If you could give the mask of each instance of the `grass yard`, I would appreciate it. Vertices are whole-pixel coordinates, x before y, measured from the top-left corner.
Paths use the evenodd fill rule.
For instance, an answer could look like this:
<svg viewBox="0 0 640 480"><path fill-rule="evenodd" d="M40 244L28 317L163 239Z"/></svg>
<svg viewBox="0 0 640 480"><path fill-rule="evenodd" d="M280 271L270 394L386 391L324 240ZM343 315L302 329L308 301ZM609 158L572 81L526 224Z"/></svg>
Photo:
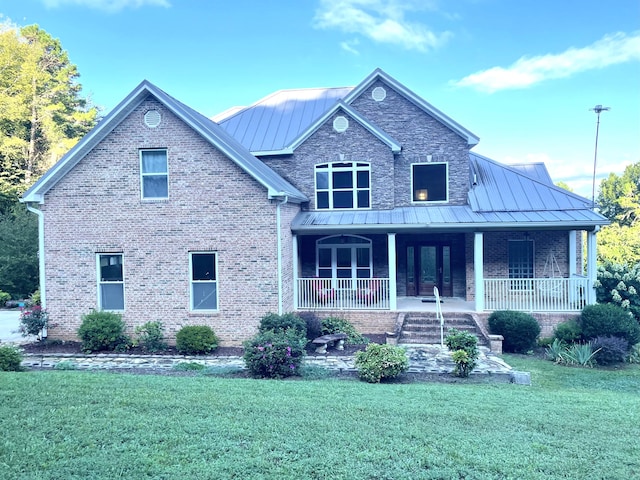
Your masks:
<svg viewBox="0 0 640 480"><path fill-rule="evenodd" d="M84 479L525 479L584 478L623 479L640 478L640 367L634 366L608 371L564 367L533 358L505 356L516 369L532 372L533 387L506 384L414 383L372 385L353 380L273 381L216 378L211 376L175 377L63 371L0 373L0 418L3 426L0 441L0 479Z"/></svg>

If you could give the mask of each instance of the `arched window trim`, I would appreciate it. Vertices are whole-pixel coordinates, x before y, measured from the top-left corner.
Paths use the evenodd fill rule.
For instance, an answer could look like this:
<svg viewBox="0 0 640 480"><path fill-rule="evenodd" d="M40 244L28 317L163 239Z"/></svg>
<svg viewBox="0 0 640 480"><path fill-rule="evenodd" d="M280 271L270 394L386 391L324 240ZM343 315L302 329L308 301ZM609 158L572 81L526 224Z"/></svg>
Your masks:
<svg viewBox="0 0 640 480"><path fill-rule="evenodd" d="M373 278L373 271L372 240L363 236L355 235L333 235L320 238L316 242L316 276L323 278L349 278L354 280L360 278ZM351 263L349 267L338 265L338 249L349 249L351 252ZM368 249L368 264L365 266L364 264L358 265L358 249ZM330 265L327 264L321 265L321 255L320 250L330 250ZM359 239L359 242L347 243L340 240L346 238ZM340 277L337 270L341 270L343 274L348 270L351 272L349 277ZM327 276L329 270L332 275ZM369 274L363 276L367 270ZM329 240L335 240L335 242Z"/></svg>

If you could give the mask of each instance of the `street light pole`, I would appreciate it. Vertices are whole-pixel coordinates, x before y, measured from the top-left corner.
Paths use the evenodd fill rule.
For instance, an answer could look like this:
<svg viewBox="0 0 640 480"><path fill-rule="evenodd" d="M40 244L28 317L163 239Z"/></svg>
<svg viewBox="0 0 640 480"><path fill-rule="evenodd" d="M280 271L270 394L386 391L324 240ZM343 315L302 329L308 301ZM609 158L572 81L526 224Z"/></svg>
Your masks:
<svg viewBox="0 0 640 480"><path fill-rule="evenodd" d="M596 176L597 160L598 138L599 132L600 116L601 112L610 110L610 107L604 107L601 105L596 105L595 107L589 110L595 112L597 116L597 121L595 142L594 161L593 175L592 186L592 207L595 211L595 184Z"/></svg>

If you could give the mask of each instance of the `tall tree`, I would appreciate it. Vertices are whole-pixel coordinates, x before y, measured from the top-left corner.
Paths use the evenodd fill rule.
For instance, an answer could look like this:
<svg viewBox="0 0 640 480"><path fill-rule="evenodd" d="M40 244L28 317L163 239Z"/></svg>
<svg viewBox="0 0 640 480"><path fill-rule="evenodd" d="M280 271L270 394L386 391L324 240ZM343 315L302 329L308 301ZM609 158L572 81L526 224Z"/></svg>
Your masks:
<svg viewBox="0 0 640 480"><path fill-rule="evenodd" d="M25 190L87 132L96 124L97 108L89 106L87 100L80 95L81 86L77 81L79 75L76 66L70 63L67 52L63 50L60 42L36 25L27 26L20 29L4 23L0 32L0 197L11 197Z"/></svg>

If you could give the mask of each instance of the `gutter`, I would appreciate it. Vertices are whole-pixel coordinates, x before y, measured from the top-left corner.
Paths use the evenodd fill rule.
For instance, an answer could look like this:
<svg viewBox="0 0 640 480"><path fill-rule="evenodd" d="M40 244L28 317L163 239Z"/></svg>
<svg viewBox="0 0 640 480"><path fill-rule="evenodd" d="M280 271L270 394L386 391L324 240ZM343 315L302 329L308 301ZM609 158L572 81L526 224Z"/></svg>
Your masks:
<svg viewBox="0 0 640 480"><path fill-rule="evenodd" d="M37 215L38 219L38 248L39 270L39 284L41 303L42 310L46 310L46 288L45 265L44 234L44 213L39 209L34 207L33 204L28 202L26 205L27 210ZM47 336L46 326L42 332L42 338L46 338Z"/></svg>

